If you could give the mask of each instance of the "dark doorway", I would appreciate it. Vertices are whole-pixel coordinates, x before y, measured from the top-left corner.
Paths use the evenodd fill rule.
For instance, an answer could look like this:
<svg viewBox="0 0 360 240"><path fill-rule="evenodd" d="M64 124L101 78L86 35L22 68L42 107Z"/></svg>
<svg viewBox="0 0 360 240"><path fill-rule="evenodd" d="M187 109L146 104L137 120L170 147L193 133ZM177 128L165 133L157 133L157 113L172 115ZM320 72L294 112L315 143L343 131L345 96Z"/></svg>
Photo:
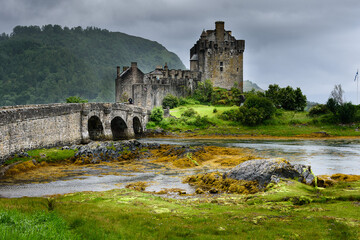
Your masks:
<svg viewBox="0 0 360 240"><path fill-rule="evenodd" d="M104 136L103 126L100 119L96 116L92 116L88 121L88 128L89 136L91 140L99 140L103 138Z"/></svg>
<svg viewBox="0 0 360 240"><path fill-rule="evenodd" d="M120 117L115 117L111 122L111 127L113 138L113 140L118 140L125 139L127 138L126 133L127 126L124 120Z"/></svg>
<svg viewBox="0 0 360 240"><path fill-rule="evenodd" d="M143 131L141 123L138 117L134 117L133 120L133 127L135 135L135 137L141 137L141 136L143 133Z"/></svg>

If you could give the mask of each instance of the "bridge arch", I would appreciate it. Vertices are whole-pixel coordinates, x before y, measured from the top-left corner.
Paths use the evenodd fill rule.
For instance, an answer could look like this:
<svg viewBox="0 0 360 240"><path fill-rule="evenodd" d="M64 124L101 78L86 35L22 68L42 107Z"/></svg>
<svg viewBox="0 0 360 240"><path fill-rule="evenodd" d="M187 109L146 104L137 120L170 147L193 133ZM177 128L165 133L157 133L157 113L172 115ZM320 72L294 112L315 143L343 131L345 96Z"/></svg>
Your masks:
<svg viewBox="0 0 360 240"><path fill-rule="evenodd" d="M104 136L104 130L103 125L99 117L95 115L93 116L91 116L88 120L88 130L89 136L91 140L99 140L103 138Z"/></svg>
<svg viewBox="0 0 360 240"><path fill-rule="evenodd" d="M128 128L125 121L120 117L116 116L118 117L113 118L111 122L111 128L113 139L114 140L119 140L126 139L127 137L127 128Z"/></svg>
<svg viewBox="0 0 360 240"><path fill-rule="evenodd" d="M143 133L143 129L140 119L138 117L134 117L133 120L133 128L135 136L136 137L140 137Z"/></svg>

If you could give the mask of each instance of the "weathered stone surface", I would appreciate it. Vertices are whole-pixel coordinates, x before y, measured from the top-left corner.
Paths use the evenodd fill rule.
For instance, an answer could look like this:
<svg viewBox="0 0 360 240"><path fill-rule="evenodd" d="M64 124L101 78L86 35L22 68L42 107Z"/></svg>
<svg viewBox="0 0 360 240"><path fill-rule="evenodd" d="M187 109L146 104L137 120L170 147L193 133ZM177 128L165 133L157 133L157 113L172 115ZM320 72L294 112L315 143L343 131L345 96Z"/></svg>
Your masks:
<svg viewBox="0 0 360 240"><path fill-rule="evenodd" d="M101 130L101 133L95 132L100 135L105 139L114 139L116 134L117 137L131 138L141 135L144 129L148 117L147 110L133 105L112 103L95 103L73 104L64 103L62 104L54 104L32 105L4 107L0 108L0 164L7 158L30 149L58 146L83 142L89 142L92 137L90 133ZM98 119L98 125L100 130L89 128L90 119ZM121 121L125 124L119 125Z"/></svg>
<svg viewBox="0 0 360 240"><path fill-rule="evenodd" d="M90 157L92 163L98 163L101 161L110 161L117 158L122 156L123 154L134 153L138 150L143 148L152 149L159 148L161 144L155 143L147 143L143 144L136 140L123 140L125 141L111 142L92 142L86 145L73 145L69 147L63 147L70 149L78 149L77 153L75 154L75 158L84 157Z"/></svg>
<svg viewBox="0 0 360 240"><path fill-rule="evenodd" d="M274 159L267 159L251 160L240 164L223 175L225 177L240 180L254 181L258 182L260 187L265 187L268 183L273 182L277 182L281 179L299 179L299 181L311 184L314 179L314 176L311 172L310 166L300 165L301 164L293 165L283 159L276 158Z"/></svg>

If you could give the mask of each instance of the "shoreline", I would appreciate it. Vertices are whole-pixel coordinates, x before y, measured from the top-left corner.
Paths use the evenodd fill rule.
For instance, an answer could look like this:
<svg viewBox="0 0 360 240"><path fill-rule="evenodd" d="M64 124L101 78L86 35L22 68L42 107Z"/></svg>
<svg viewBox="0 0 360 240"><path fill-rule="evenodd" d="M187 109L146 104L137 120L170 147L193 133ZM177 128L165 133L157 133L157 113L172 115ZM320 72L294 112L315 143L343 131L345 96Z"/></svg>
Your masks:
<svg viewBox="0 0 360 240"><path fill-rule="evenodd" d="M311 140L315 141L316 140L360 140L360 136L334 136L321 133L319 134L298 135L292 136L282 136L260 135L252 135L246 134L242 135L233 135L219 134L205 135L201 135L194 133L179 133L167 132L163 134L151 134L139 139L150 138L167 138L174 139L172 138L191 139L218 139L241 140L290 140L288 141L294 140L298 140L302 141Z"/></svg>

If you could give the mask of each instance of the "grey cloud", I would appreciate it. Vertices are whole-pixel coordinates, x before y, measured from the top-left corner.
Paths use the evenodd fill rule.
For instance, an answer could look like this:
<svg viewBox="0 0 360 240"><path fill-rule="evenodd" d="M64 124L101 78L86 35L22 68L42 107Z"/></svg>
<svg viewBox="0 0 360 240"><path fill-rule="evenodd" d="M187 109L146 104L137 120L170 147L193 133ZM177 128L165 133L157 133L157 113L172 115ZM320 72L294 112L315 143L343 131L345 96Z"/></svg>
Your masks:
<svg viewBox="0 0 360 240"><path fill-rule="evenodd" d="M348 100L356 101L356 93L352 79L359 64L360 49L357 42L360 36L360 20L358 11L360 4L359 0L301 0L241 0L237 1L229 0L218 1L214 0L110 0L106 1L96 0L59 0L55 1L43 0L0 0L0 32L10 32L15 25L32 25L59 24L63 26L95 26L108 29L112 31L119 31L153 40L162 44L168 49L179 55L185 64L189 65L189 50L199 37L203 29L213 29L215 20L224 20L226 29L231 30L236 38L246 40L246 48L244 58L244 77L257 83L264 88L273 83L278 83L283 86L289 85L301 87L310 100L320 101L324 102L335 84L342 83Z"/></svg>

